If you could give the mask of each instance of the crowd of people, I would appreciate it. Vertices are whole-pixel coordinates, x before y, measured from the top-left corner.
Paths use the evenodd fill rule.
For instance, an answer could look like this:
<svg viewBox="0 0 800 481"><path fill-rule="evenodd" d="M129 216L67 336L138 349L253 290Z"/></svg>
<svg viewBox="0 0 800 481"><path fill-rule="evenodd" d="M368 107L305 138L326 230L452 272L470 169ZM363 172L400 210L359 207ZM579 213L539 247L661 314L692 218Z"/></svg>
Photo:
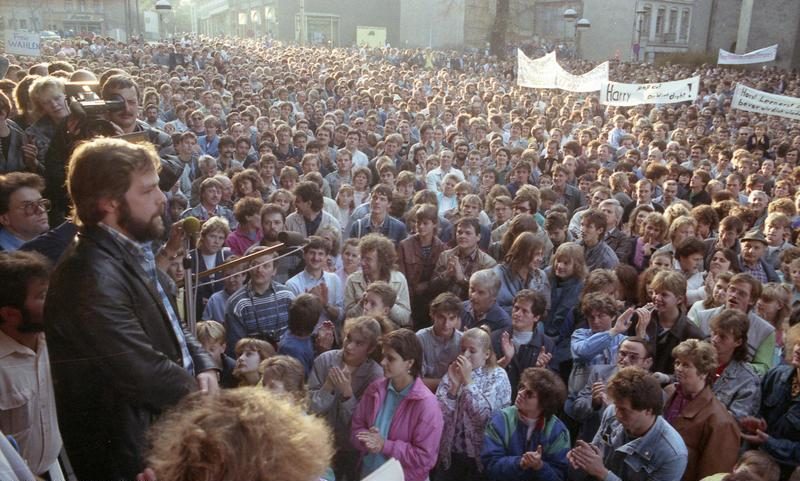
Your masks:
<svg viewBox="0 0 800 481"><path fill-rule="evenodd" d="M596 95L516 87L513 61L472 53L392 49L296 47L255 40L188 36L166 43L115 42L101 37L47 44L41 58L12 58L0 89L0 478L24 480L201 479L361 480L394 457L408 481L485 480L799 480L800 476L800 224L800 121L730 109L735 84L800 97L800 77L786 70L611 63L610 80L641 84L702 76L697 100L673 105L601 106ZM592 65L572 58L563 67L579 74Z"/></svg>

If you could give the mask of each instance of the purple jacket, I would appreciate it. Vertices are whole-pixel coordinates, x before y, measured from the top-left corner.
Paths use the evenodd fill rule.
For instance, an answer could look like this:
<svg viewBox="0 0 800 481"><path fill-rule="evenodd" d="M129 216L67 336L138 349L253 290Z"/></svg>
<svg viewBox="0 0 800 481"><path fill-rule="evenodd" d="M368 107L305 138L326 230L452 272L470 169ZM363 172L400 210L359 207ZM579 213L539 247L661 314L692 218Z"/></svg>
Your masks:
<svg viewBox="0 0 800 481"><path fill-rule="evenodd" d="M443 430L443 417L436 397L424 384L421 379L417 378L407 396L401 401L392 419L391 426L381 454L397 459L402 465L406 481L424 481L437 462L441 435ZM363 454L367 453L364 446L356 437L357 432L368 431L374 423L386 397L389 381L384 377L370 384L365 391L352 416L351 433L351 444Z"/></svg>

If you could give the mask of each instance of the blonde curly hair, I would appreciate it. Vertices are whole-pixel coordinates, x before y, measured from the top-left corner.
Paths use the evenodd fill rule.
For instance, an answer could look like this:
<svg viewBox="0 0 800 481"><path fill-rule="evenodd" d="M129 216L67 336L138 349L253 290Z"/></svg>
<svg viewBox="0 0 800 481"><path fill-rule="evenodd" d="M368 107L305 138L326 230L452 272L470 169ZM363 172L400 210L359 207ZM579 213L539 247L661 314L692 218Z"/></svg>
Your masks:
<svg viewBox="0 0 800 481"><path fill-rule="evenodd" d="M333 453L331 433L324 420L308 415L289 401L272 395L260 387L247 387L222 391L215 395L196 393L189 395L150 431L151 447L148 463L157 474L160 481L215 481L224 480L273 481L306 481L320 477L330 463Z"/></svg>

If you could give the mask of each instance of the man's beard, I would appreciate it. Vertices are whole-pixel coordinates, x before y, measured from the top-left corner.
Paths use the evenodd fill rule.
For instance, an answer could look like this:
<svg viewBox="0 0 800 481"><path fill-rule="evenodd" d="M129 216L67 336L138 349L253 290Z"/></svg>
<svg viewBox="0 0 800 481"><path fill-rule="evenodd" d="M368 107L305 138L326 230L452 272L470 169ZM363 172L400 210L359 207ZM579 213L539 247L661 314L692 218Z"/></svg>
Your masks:
<svg viewBox="0 0 800 481"><path fill-rule="evenodd" d="M142 243L159 239L164 235L165 227L160 214L155 216L146 222L133 218L130 208L128 204L127 200L123 200L120 209L118 224L136 241Z"/></svg>

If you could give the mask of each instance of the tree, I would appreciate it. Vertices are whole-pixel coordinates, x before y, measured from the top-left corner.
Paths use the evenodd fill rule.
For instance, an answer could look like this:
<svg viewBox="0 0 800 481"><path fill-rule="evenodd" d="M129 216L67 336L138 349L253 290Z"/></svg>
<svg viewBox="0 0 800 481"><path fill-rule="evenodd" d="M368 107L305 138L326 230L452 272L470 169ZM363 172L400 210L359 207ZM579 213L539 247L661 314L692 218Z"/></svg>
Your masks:
<svg viewBox="0 0 800 481"><path fill-rule="evenodd" d="M496 7L496 14L490 36L490 47L491 53L501 59L504 59L506 55L506 49L507 33L510 21L510 0L497 0Z"/></svg>

